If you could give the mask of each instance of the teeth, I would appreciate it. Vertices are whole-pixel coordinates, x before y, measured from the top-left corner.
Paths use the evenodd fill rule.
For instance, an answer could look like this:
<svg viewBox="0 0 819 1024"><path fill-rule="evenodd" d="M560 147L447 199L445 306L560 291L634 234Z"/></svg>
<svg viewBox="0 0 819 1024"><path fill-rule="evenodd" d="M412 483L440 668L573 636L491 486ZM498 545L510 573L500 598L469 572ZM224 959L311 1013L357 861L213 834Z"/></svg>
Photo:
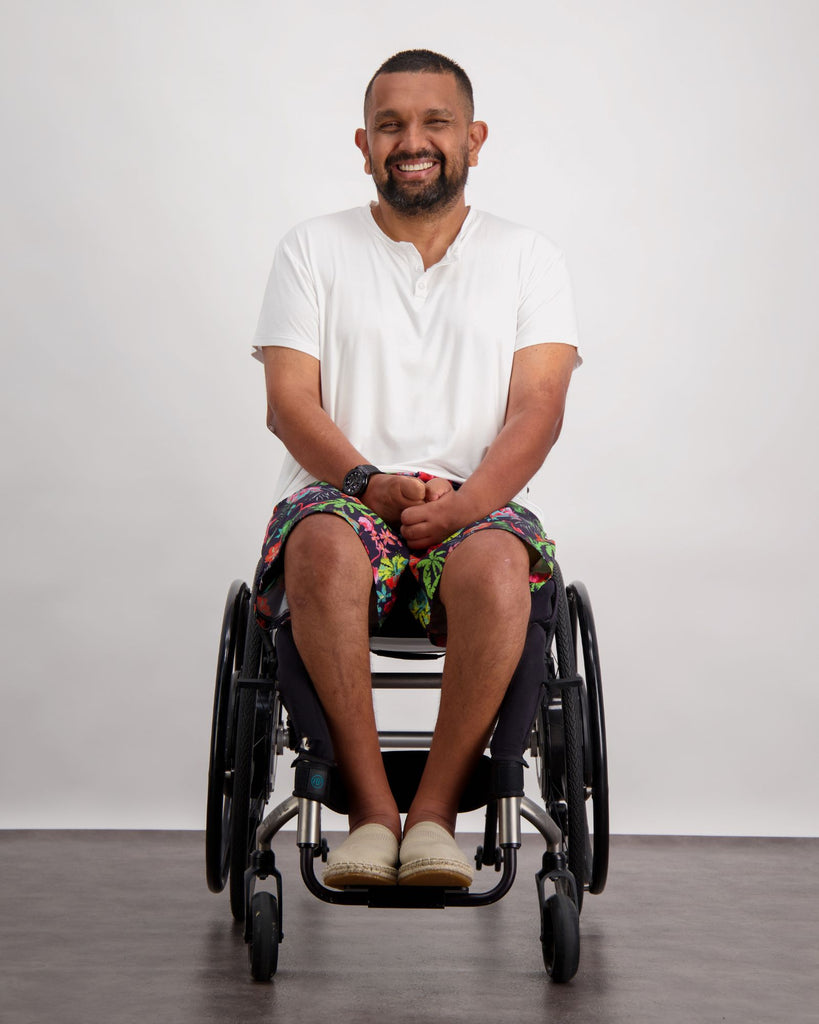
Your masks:
<svg viewBox="0 0 819 1024"><path fill-rule="evenodd" d="M426 162L412 163L398 164L398 169L404 172L418 171L430 168L434 165L434 161L424 161Z"/></svg>

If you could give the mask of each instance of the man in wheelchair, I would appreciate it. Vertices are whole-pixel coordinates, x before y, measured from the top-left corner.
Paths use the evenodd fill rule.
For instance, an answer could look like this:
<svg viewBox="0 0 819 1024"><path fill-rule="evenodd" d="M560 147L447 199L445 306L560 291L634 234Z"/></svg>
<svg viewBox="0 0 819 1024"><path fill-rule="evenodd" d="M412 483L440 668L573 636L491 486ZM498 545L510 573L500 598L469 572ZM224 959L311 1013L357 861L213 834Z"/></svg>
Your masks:
<svg viewBox="0 0 819 1024"><path fill-rule="evenodd" d="M276 253L255 338L256 354L265 364L269 427L287 447L276 506L265 537L255 613L264 627L277 626L289 615L296 645L324 708L348 796L350 836L330 853L324 880L331 887L390 885L470 886L473 869L453 838L460 793L487 742L502 699L523 651L533 594L549 580L555 554L526 488L559 436L571 373L580 363L570 286L561 254L545 237L466 206L464 191L469 168L477 164L488 126L474 119L471 83L459 65L427 50L395 54L375 73L365 93L365 125L354 136L378 193L372 205L310 220L285 235ZM421 782L403 825L384 770L373 707L369 650L369 634L386 620L395 603L399 580L413 617L436 644L447 644L439 714Z"/></svg>

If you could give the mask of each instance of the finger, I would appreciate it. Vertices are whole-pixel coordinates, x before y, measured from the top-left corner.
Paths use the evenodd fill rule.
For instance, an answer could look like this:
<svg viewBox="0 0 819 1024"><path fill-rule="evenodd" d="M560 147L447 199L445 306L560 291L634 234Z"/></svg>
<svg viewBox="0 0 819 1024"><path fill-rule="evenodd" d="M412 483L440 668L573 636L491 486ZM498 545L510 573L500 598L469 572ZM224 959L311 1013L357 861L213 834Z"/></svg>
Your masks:
<svg viewBox="0 0 819 1024"><path fill-rule="evenodd" d="M453 489L449 481L442 478L434 478L426 483L426 501L435 501Z"/></svg>
<svg viewBox="0 0 819 1024"><path fill-rule="evenodd" d="M416 522L406 522L402 516L401 535L407 540L416 540L430 534L430 524L424 521Z"/></svg>
<svg viewBox="0 0 819 1024"><path fill-rule="evenodd" d="M420 539L410 540L405 538L405 543L410 550L426 550L434 546L434 540L428 536Z"/></svg>
<svg viewBox="0 0 819 1024"><path fill-rule="evenodd" d="M402 496L405 500L412 502L423 502L425 497L425 485L421 480L415 477L405 476L399 477L399 489Z"/></svg>
<svg viewBox="0 0 819 1024"><path fill-rule="evenodd" d="M401 533L405 543L411 549L425 549L431 547L434 542L432 537L423 523L421 527L402 528Z"/></svg>
<svg viewBox="0 0 819 1024"><path fill-rule="evenodd" d="M426 520L428 514L423 501L412 505L403 509L401 513L401 520L402 524L414 526Z"/></svg>

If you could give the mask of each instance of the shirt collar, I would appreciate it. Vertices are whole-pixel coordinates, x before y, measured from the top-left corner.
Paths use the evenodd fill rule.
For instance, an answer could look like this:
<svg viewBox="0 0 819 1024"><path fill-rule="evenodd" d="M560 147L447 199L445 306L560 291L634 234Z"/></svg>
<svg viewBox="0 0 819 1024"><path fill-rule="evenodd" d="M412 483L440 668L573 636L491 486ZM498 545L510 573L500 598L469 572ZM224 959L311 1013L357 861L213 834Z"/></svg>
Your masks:
<svg viewBox="0 0 819 1024"><path fill-rule="evenodd" d="M461 253L479 215L475 208L470 206L458 233L442 258L435 266L460 260ZM373 214L373 203L361 208L366 219L371 226L370 230L374 232L383 242L397 251L405 251L408 246L417 255L417 251L413 243L405 241L397 241L389 237L378 225Z"/></svg>

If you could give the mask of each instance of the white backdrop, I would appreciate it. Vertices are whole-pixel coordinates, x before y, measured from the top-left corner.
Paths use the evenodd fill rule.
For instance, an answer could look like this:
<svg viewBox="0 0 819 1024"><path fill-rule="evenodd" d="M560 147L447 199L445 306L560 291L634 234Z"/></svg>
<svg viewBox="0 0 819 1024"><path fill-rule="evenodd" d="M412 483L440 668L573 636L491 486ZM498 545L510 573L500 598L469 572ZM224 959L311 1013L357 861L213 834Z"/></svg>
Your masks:
<svg viewBox="0 0 819 1024"><path fill-rule="evenodd" d="M810 0L515 2L444 0L421 12L391 5L153 0L136 5L34 0L5 6L2 46L3 571L0 754L0 827L202 828L214 664L224 594L231 579L253 573L282 451L265 429L262 372L248 352L275 241L304 217L368 202L373 191L353 144L364 85L380 61L398 49L422 45L445 52L467 67L490 135L468 189L472 204L542 230L564 247L573 276L586 363L574 378L563 437L536 484L565 573L591 588L601 640L609 732L613 830L622 833L817 835L816 520L817 237L817 6Z"/></svg>

